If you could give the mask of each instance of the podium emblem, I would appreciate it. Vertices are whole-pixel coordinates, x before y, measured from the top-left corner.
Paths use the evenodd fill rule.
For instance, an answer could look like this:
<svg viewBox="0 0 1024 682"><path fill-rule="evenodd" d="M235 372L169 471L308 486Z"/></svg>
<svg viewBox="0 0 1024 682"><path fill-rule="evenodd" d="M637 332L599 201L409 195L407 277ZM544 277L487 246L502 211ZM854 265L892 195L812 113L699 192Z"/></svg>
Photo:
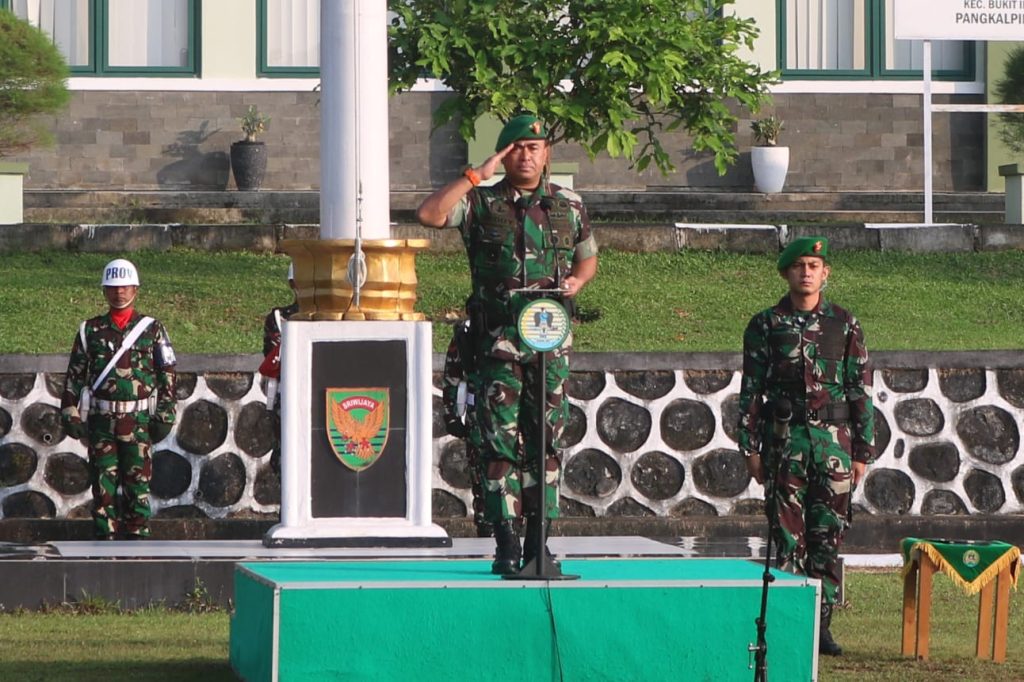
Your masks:
<svg viewBox="0 0 1024 682"><path fill-rule="evenodd" d="M554 350L562 346L569 334L571 321L564 307L556 301L549 299L539 299L531 302L524 308L520 314L517 325L519 336L526 345L534 351L543 352Z"/></svg>
<svg viewBox="0 0 1024 682"><path fill-rule="evenodd" d="M333 452L342 464L357 472L367 469L378 460L387 442L390 422L389 388L327 388L326 395L327 436Z"/></svg>

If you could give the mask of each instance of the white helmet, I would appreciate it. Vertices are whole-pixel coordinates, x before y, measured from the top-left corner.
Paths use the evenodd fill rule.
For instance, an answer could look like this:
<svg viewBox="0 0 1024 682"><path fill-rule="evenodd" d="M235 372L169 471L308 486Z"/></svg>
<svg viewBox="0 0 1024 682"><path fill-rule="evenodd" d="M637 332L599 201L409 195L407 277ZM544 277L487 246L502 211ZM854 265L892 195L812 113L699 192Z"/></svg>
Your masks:
<svg viewBox="0 0 1024 682"><path fill-rule="evenodd" d="M136 267L129 261L125 259L116 259L109 262L105 267L101 283L102 286L139 286L139 279Z"/></svg>
<svg viewBox="0 0 1024 682"><path fill-rule="evenodd" d="M294 275L294 263L290 263L287 275L287 278L289 281L294 280L295 276Z"/></svg>

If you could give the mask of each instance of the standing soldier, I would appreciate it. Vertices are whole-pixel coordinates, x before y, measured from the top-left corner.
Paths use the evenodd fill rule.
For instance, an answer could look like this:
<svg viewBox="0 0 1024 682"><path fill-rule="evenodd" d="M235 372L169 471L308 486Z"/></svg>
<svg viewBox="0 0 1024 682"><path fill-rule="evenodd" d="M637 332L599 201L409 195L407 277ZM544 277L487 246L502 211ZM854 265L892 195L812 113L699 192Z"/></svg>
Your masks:
<svg viewBox="0 0 1024 682"><path fill-rule="evenodd" d="M864 477L867 465L876 458L872 398L872 374L860 324L852 314L821 296L830 272L827 240L821 236L795 239L780 255L777 265L780 275L788 282L789 292L776 305L753 316L743 338L743 372L739 406L740 419L739 444L751 476L763 485L768 475L777 472L777 478L766 489L774 492L778 515L775 538L780 566L822 581L819 653L838 656L843 652L830 635L830 622L840 578L837 560L853 489ZM783 399L792 403L790 438L782 462L773 461L770 448L773 409Z"/></svg>
<svg viewBox="0 0 1024 682"><path fill-rule="evenodd" d="M263 351L264 359L259 368L259 372L267 378L267 407L273 414L274 443L270 460L271 469L280 476L281 434L279 387L281 368L280 358L282 334L282 322L299 311L294 278L294 265L290 263L287 276L288 284L294 297L290 305L273 308L265 318L263 330Z"/></svg>
<svg viewBox="0 0 1024 682"><path fill-rule="evenodd" d="M481 456L485 470L485 519L494 525L496 553L492 571L500 575L518 572L521 557L528 563L543 526L557 515L560 466L556 445L565 421L567 408L562 387L569 371L567 352L572 336L547 364L546 384L547 405L539 405L541 379L539 356L520 339L516 324L521 311L531 301L551 294L542 290L560 290L560 299L570 301L597 272L597 249L581 199L576 193L548 182L547 173L551 153L546 130L538 118L527 114L514 117L502 128L493 154L478 168L467 168L462 176L433 193L418 209L417 218L425 227L459 227L470 263L473 301L469 311L474 341L477 393L476 415L481 436ZM544 515L537 515L541 500L540 472L536 471L542 425L546 425ZM526 554L523 558L515 522L527 510ZM494 176L499 164L504 167L505 177L491 187L479 186ZM522 450L516 447L522 434Z"/></svg>
<svg viewBox="0 0 1024 682"><path fill-rule="evenodd" d="M170 432L175 421L175 357L167 332L161 323L134 310L134 304L140 284L136 267L125 259L116 259L106 265L101 282L109 309L107 313L83 322L74 340L66 376L61 405L66 432L77 440L87 436L94 504L92 513L98 538L136 540L149 537L150 504L149 497L152 472L151 445L164 439Z"/></svg>

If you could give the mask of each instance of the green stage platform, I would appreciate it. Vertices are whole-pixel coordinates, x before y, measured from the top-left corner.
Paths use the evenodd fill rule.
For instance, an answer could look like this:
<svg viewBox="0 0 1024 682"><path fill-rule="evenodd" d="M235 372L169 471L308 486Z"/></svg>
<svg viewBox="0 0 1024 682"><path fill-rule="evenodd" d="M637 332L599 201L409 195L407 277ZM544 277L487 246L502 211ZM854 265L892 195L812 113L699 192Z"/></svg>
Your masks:
<svg viewBox="0 0 1024 682"><path fill-rule="evenodd" d="M582 576L580 580L560 582L505 581L489 574L489 561L452 559L440 561L247 562L236 565L234 614L231 621L230 662L244 682L312 680L391 680L488 682L583 681L752 680L748 646L757 640L755 622L760 603L762 565L751 561L732 559L606 559L564 560L563 572ZM769 596L768 635L770 679L804 681L817 679L816 642L819 583L778 571Z"/></svg>

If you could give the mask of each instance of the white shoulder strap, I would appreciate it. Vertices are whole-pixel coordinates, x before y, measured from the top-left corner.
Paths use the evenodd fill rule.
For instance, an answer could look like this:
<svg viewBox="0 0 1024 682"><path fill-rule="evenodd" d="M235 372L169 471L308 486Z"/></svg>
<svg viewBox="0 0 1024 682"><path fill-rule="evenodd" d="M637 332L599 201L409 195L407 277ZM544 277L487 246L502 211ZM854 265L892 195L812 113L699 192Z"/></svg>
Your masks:
<svg viewBox="0 0 1024 682"><path fill-rule="evenodd" d="M83 321L80 326L79 331L79 336L82 350L85 351L87 350L86 339L86 323L87 322Z"/></svg>
<svg viewBox="0 0 1024 682"><path fill-rule="evenodd" d="M92 386L92 391L95 392L98 387L106 378L124 352L133 346L138 339L154 320L152 317L146 316L141 319L124 339L119 349L111 359Z"/></svg>

